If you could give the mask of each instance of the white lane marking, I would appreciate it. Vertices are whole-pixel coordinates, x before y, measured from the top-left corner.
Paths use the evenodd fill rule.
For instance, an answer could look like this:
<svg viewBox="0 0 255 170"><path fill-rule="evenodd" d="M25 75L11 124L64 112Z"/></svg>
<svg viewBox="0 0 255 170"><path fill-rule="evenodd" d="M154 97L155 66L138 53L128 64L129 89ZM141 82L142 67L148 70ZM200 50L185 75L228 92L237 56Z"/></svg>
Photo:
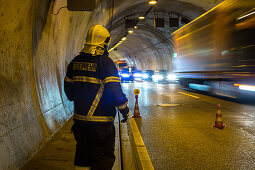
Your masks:
<svg viewBox="0 0 255 170"><path fill-rule="evenodd" d="M156 104L155 106L168 107L179 106L181 104Z"/></svg>

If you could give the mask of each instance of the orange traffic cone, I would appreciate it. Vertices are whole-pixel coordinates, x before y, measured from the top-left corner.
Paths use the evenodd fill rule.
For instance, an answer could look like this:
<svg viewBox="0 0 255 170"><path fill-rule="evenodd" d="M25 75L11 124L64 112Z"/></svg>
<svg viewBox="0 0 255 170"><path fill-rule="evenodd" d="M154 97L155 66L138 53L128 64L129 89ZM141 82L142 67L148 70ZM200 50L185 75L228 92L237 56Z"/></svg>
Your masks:
<svg viewBox="0 0 255 170"><path fill-rule="evenodd" d="M141 117L138 104L138 95L135 95L136 101L135 103L134 116L131 117L135 118L140 118Z"/></svg>
<svg viewBox="0 0 255 170"><path fill-rule="evenodd" d="M225 126L225 124L223 124L222 116L221 111L221 107L219 103L217 106L217 110L215 124L214 123L213 127L218 127L216 128L223 129Z"/></svg>

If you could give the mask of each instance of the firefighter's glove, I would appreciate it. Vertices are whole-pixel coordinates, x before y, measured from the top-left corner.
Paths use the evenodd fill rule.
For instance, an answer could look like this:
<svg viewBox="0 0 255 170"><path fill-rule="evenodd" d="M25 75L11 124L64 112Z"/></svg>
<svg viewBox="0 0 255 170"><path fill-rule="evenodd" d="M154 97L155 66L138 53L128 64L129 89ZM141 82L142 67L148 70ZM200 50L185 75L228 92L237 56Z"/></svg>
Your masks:
<svg viewBox="0 0 255 170"><path fill-rule="evenodd" d="M125 123L128 119L128 117L126 116L120 121L123 123Z"/></svg>
<svg viewBox="0 0 255 170"><path fill-rule="evenodd" d="M124 123L128 120L129 113L128 115L129 111L129 109L127 106L125 109L121 110L121 115L122 113L123 119L122 118L121 122Z"/></svg>

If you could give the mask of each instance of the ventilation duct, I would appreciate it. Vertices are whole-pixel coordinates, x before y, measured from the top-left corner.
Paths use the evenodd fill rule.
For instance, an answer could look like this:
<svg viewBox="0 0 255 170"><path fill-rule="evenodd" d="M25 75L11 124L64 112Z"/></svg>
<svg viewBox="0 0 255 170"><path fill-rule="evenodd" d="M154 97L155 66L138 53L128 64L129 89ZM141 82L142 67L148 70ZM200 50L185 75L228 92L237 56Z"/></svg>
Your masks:
<svg viewBox="0 0 255 170"><path fill-rule="evenodd" d="M178 29L179 25L179 18L169 18L169 21L170 27L177 27Z"/></svg>
<svg viewBox="0 0 255 170"><path fill-rule="evenodd" d="M134 28L136 25L136 20L134 19L126 19L125 21L125 25L126 29L130 28Z"/></svg>
<svg viewBox="0 0 255 170"><path fill-rule="evenodd" d="M164 27L164 18L155 18L154 23L154 25L156 28L160 27Z"/></svg>
<svg viewBox="0 0 255 170"><path fill-rule="evenodd" d="M183 18L181 20L182 23L187 24L191 21L187 20L189 19Z"/></svg>
<svg viewBox="0 0 255 170"><path fill-rule="evenodd" d="M67 0L67 7L69 11L95 11L96 7L96 0Z"/></svg>

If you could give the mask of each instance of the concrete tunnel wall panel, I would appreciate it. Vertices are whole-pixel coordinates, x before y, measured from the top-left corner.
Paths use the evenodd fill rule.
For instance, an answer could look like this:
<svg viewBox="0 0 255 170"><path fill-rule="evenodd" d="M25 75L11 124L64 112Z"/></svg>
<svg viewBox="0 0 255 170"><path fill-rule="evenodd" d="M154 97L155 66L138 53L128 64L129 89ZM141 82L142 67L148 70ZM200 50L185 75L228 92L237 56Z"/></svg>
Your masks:
<svg viewBox="0 0 255 170"><path fill-rule="evenodd" d="M15 1L1 1L0 10L1 8L1 32L0 39L5 45L0 47L1 55L0 59L1 70L0 75L1 79L0 84L1 100L0 107L1 111L0 118L0 148L1 152L0 157L0 169L16 169L21 166L72 116L73 110L73 103L68 101L63 90L63 83L68 63L79 53L83 46L86 33L88 29L95 24L105 24L107 17L106 2L101 6L102 10L98 8L94 15L91 19L91 12L71 12L66 9L62 9L58 15L52 15L52 8L56 9L62 5L62 1L55 1L54 7L52 2L46 0L38 1L25 1L27 2Z"/></svg>
<svg viewBox="0 0 255 170"><path fill-rule="evenodd" d="M0 84L0 107L1 111L0 118L0 148L1 152L0 157L0 169L15 169L34 153L35 149L41 145L45 138L41 124L41 120L39 107L36 92L33 76L32 55L32 34L34 11L35 2L31 1L1 1L0 9L1 13L0 20L1 29L0 40L1 44L0 49L1 53L0 62L1 69L0 76L1 79Z"/></svg>
<svg viewBox="0 0 255 170"><path fill-rule="evenodd" d="M82 35L86 29L86 24L82 24L88 22L88 17L83 14L81 17L77 16L75 21L73 13L72 15L67 11L62 11L61 15L55 16L49 15L44 29L42 35L37 51L33 59L34 69L37 86L38 95L42 113L50 133L54 133L65 121L69 119L72 113L72 103L68 101L64 93L63 88L63 78L64 80L67 65L78 52L82 47L82 41L84 41L84 35ZM76 43L80 41L80 44ZM73 34L76 32L77 34ZM82 34L78 34L80 32Z"/></svg>

